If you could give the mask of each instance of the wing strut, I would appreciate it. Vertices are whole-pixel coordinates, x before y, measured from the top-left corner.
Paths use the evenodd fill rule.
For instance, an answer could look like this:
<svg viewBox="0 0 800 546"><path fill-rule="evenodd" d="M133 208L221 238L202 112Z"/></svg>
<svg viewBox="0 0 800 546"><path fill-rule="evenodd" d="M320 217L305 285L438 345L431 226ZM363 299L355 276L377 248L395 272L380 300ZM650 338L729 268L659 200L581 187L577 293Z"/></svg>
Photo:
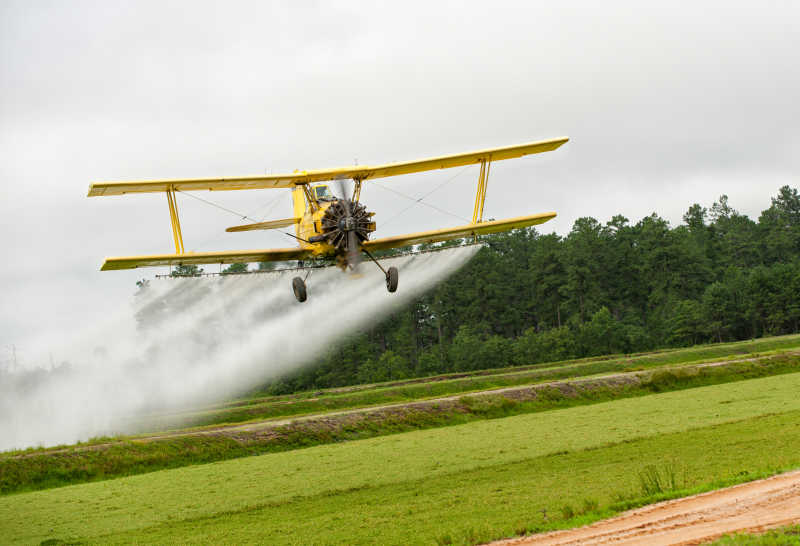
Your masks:
<svg viewBox="0 0 800 546"><path fill-rule="evenodd" d="M307 202L310 209L312 213L320 208L319 203L316 198L309 185L306 184L302 186L305 196Z"/></svg>
<svg viewBox="0 0 800 546"><path fill-rule="evenodd" d="M176 254L184 254L184 247L177 206L173 188L169 187L166 192L169 208L171 225L172 229L176 252Z"/></svg>
<svg viewBox="0 0 800 546"><path fill-rule="evenodd" d="M484 159L479 162L481 164L477 191L473 214L472 224L481 223L483 214L486 192L488 181L489 172L491 164L491 160Z"/></svg>

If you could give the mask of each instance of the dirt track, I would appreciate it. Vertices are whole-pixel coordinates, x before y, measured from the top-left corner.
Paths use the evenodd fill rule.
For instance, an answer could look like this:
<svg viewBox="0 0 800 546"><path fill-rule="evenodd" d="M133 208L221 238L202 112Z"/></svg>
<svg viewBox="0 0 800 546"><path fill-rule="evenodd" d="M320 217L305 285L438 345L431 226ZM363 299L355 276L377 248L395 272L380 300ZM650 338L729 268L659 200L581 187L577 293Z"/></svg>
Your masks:
<svg viewBox="0 0 800 546"><path fill-rule="evenodd" d="M645 544L652 545L697 544L712 540L726 534L738 532L760 532L776 527L800 523L800 470L769 478L689 497L660 503L625 512L619 516L584 527L495 542L497 546L597 544Z"/></svg>

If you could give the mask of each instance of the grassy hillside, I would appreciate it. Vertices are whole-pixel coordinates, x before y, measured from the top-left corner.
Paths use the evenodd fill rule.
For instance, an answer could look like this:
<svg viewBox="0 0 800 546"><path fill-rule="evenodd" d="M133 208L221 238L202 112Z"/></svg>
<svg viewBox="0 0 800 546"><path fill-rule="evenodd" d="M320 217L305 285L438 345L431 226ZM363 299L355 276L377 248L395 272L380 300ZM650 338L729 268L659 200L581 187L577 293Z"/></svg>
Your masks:
<svg viewBox="0 0 800 546"><path fill-rule="evenodd" d="M0 497L0 519L8 542L33 542L48 539L99 539L120 542L180 540L187 543L232 542L308 543L325 542L424 543L470 542L581 521L573 518L593 518L655 497L642 478L655 470L682 491L754 477L766 472L800 465L800 374L783 375L441 428L189 467L82 485Z"/></svg>

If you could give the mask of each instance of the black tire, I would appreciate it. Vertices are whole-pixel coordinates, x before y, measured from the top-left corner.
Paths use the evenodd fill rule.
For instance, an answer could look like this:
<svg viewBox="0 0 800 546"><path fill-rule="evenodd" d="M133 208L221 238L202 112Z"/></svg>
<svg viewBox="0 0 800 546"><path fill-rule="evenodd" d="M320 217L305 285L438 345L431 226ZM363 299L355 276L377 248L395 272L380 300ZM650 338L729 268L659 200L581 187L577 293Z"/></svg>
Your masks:
<svg viewBox="0 0 800 546"><path fill-rule="evenodd" d="M397 289L398 285L399 275L398 269L395 267L390 267L387 272L386 279L386 283L387 289L390 293L394 293Z"/></svg>
<svg viewBox="0 0 800 546"><path fill-rule="evenodd" d="M307 292L305 283L303 279L299 277L295 277L292 281L292 286L293 292L296 298L300 302L305 302L307 298Z"/></svg>

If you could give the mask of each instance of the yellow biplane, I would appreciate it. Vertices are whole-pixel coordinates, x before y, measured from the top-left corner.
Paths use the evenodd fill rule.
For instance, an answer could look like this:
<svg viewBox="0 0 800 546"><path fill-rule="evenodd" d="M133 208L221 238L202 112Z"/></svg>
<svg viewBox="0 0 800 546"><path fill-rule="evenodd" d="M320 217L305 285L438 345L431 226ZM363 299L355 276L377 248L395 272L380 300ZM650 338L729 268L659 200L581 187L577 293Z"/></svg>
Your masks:
<svg viewBox="0 0 800 546"><path fill-rule="evenodd" d="M336 258L339 267L355 269L364 253L376 263L385 276L388 292L397 290L398 272L395 266L385 270L370 252L374 251L493 233L544 223L557 215L554 211L500 220L483 221L483 210L491 162L555 150L568 141L567 137L555 139L407 162L373 166L361 166L309 171L299 171L289 174L227 178L187 179L92 183L88 193L88 197L121 195L134 193L165 192L168 202L175 252L170 254L107 258L100 270L116 270L150 266L241 263L298 260L317 258ZM470 165L481 164L472 222L467 225L370 240L369 236L376 228L373 216L360 201L361 184L367 180L453 167ZM292 218L228 227L227 232L274 229L294 226L299 246L292 248L212 252L185 252L175 196L175 192L198 190L216 191L260 189L283 188L292 190L294 209ZM306 301L305 279L296 276L292 283L295 296L300 301ZM334 196L329 185L324 183L333 181L340 185L339 197ZM349 197L344 190L345 180L352 180L353 188Z"/></svg>

